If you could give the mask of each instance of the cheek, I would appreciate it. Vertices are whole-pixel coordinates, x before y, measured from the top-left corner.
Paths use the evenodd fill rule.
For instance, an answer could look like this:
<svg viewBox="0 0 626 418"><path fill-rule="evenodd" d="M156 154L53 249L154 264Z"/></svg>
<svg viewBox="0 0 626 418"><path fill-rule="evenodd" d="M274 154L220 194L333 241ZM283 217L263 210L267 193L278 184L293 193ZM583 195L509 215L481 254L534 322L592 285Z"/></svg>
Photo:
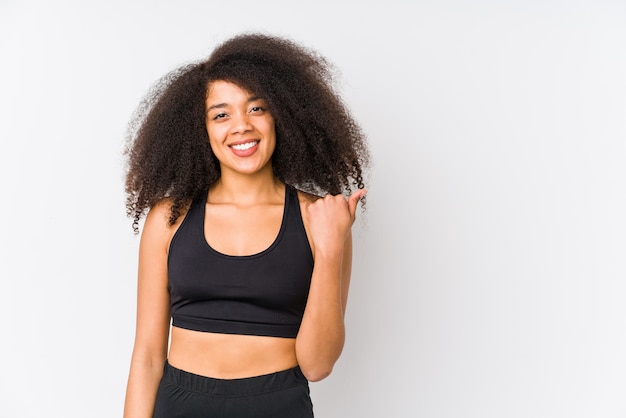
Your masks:
<svg viewBox="0 0 626 418"><path fill-rule="evenodd" d="M214 154L215 154L217 150L216 148L217 148L215 143L210 138L209 136L209 144L211 149L213 153Z"/></svg>
<svg viewBox="0 0 626 418"><path fill-rule="evenodd" d="M207 125L206 129L209 140L209 141L212 145L213 143L217 144L221 135L220 129L215 127L216 126Z"/></svg>
<svg viewBox="0 0 626 418"><path fill-rule="evenodd" d="M219 151L218 145L218 141L217 141L213 138L217 137L215 132L211 130L207 129L208 139L210 147L214 154L218 151Z"/></svg>
<svg viewBox="0 0 626 418"><path fill-rule="evenodd" d="M266 133L275 137L276 135L275 124L273 120L273 119L266 121L266 123L264 129Z"/></svg>

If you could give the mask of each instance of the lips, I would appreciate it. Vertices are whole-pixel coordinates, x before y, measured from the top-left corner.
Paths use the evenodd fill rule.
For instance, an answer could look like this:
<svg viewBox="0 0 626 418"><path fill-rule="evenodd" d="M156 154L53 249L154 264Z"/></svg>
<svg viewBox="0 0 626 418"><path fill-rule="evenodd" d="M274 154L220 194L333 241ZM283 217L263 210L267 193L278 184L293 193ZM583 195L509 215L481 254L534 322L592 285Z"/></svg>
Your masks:
<svg viewBox="0 0 626 418"><path fill-rule="evenodd" d="M229 147L236 156L245 157L253 154L256 150L260 141L258 140L250 140L252 141L247 141L230 144Z"/></svg>

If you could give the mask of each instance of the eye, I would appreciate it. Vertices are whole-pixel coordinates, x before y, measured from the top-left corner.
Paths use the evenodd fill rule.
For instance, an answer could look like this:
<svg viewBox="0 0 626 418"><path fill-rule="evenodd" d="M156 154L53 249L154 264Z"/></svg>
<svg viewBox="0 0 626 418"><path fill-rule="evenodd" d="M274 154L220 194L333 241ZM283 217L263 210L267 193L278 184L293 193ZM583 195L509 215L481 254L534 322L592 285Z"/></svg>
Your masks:
<svg viewBox="0 0 626 418"><path fill-rule="evenodd" d="M227 114L225 113L219 113L215 115L214 115L212 119L215 120L221 119L227 116Z"/></svg>
<svg viewBox="0 0 626 418"><path fill-rule="evenodd" d="M252 112L261 112L265 111L265 108L261 106L254 106L249 110Z"/></svg>

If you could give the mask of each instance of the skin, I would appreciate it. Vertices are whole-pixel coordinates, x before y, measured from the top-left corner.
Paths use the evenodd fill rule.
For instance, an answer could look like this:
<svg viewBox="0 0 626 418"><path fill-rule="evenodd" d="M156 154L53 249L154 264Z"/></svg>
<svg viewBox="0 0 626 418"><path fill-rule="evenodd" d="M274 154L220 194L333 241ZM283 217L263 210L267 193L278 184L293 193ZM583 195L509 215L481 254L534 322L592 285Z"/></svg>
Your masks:
<svg viewBox="0 0 626 418"><path fill-rule="evenodd" d="M200 332L170 327L169 294L167 290L167 255L170 242L184 216L171 226L167 225L169 203L165 200L154 206L147 215L142 234L139 252L136 337L132 357L124 411L124 418L151 417L165 358L173 366L199 375L228 379L256 376L287 369L299 365L308 381L318 381L328 376L341 353L345 338L344 318L350 280L352 248L351 227L354 222L357 203L367 191L359 190L346 199L343 195L318 197L298 192L303 220L315 261L307 304L297 338L285 338ZM214 249L225 254L241 256L258 253L270 246L278 234L282 220L285 185L274 177L271 160L276 144L274 121L263 100L229 82L215 81L208 88L206 125L211 147L221 165L221 178L210 188L206 207L205 238ZM252 148L236 150L233 145L245 148L251 144Z"/></svg>

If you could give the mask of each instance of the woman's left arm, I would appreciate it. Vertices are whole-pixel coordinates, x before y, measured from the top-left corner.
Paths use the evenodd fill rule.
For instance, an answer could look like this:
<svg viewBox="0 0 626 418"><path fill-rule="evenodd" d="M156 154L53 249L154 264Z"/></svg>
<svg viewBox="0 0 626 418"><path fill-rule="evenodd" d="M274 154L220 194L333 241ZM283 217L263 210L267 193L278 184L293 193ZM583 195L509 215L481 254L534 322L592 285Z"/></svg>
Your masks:
<svg viewBox="0 0 626 418"><path fill-rule="evenodd" d="M309 381L318 381L328 376L341 353L345 339L344 317L350 281L352 257L352 244L351 227L354 222L357 204L367 191L358 189L347 200L343 195L327 196L309 204L306 209L306 221L313 245L314 266L306 308L296 341L296 355L300 368Z"/></svg>

